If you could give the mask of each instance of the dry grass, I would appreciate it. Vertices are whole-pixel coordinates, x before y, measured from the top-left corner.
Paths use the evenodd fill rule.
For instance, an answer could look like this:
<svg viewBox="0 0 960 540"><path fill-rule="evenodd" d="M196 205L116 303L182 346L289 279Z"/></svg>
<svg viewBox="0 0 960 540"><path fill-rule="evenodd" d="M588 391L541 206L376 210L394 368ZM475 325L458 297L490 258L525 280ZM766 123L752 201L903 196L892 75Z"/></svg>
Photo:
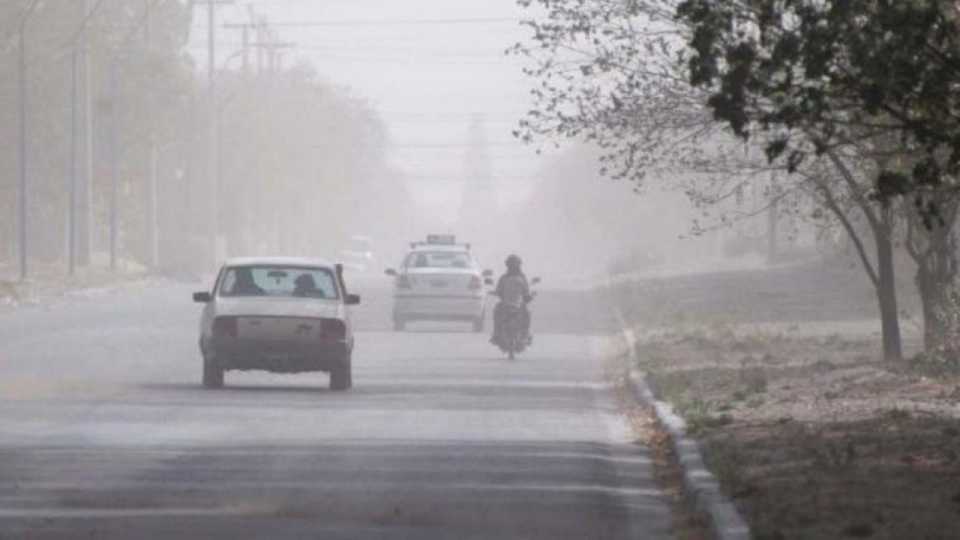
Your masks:
<svg viewBox="0 0 960 540"><path fill-rule="evenodd" d="M653 336L636 348L639 366L648 372L656 394L669 402L687 419L693 434L701 441L710 467L753 526L758 539L851 538L904 539L960 538L960 376L940 369L933 378L925 366L891 366L880 361L875 343L832 336L816 338L766 333L743 334L734 328L718 325Z"/></svg>

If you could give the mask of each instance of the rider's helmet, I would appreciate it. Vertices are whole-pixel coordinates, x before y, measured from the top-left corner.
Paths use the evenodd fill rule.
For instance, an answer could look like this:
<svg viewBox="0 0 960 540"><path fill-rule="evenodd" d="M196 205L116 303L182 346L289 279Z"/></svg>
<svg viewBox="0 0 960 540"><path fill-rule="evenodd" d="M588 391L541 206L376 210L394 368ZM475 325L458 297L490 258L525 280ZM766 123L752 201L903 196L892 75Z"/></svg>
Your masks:
<svg viewBox="0 0 960 540"><path fill-rule="evenodd" d="M508 270L519 270L522 264L522 260L519 256L515 254L510 254L507 258L505 262L506 266L507 266Z"/></svg>

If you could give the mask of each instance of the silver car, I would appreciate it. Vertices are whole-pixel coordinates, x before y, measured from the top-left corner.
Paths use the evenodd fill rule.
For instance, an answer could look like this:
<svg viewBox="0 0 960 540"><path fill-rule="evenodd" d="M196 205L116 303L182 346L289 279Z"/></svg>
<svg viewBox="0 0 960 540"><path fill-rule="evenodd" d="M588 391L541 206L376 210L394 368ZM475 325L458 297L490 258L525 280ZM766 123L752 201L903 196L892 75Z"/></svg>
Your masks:
<svg viewBox="0 0 960 540"><path fill-rule="evenodd" d="M349 306L359 304L361 298L347 292L342 275L342 267L314 259L269 257L265 258L238 258L227 261L220 270L212 291L194 293L194 301L205 304L200 323L200 349L203 359L203 386L210 388L223 387L225 372L231 370L262 370L279 373L292 373L322 371L330 374L330 389L344 390L352 386L352 356L354 341Z"/></svg>
<svg viewBox="0 0 960 540"><path fill-rule="evenodd" d="M471 323L475 332L483 332L487 306L486 285L491 285L492 272L481 270L468 245L449 242L428 241L424 243L414 243L398 269L386 269L387 275L394 277L394 291L393 324L396 331L403 331L409 321L461 321Z"/></svg>

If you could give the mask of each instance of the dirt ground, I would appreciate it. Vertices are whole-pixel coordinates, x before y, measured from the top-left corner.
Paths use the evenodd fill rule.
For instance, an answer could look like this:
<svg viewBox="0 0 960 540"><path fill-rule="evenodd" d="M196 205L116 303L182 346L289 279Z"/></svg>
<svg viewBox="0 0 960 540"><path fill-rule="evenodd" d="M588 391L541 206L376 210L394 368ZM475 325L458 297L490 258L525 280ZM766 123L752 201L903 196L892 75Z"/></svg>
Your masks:
<svg viewBox="0 0 960 540"><path fill-rule="evenodd" d="M960 537L960 376L936 365L912 369L882 363L873 343L835 337L819 338L766 335L739 336L726 330L715 329L658 335L637 346L638 366L647 373L657 396L669 402L686 418L692 434L702 443L708 465L743 512L760 539L841 538L926 539Z"/></svg>
<svg viewBox="0 0 960 540"><path fill-rule="evenodd" d="M628 322L643 337L635 349L637 366L647 374L656 395L671 404L687 421L691 434L700 441L706 461L760 539L960 539L960 365L912 359L896 366L882 361L874 321L856 319L870 314L861 289L848 286L855 277L811 276L808 268L791 270L718 275L638 284L616 292ZM770 306L772 290L780 290L776 305ZM912 330L907 322L903 327L909 344ZM809 282L791 290L782 285ZM683 302L671 301L673 290Z"/></svg>

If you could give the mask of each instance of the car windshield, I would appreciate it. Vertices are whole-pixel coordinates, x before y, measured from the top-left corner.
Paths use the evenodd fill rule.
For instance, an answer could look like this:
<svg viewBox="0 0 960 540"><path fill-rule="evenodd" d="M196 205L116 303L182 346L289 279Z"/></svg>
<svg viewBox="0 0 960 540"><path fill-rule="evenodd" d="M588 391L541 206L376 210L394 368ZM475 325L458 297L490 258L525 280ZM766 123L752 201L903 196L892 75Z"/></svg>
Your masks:
<svg viewBox="0 0 960 540"><path fill-rule="evenodd" d="M255 296L306 298L337 299L339 295L334 275L330 270L322 268L260 265L256 266L240 266L228 268L221 279L219 294L225 297L257 297Z"/></svg>
<svg viewBox="0 0 960 540"><path fill-rule="evenodd" d="M473 268L473 263L469 253L460 251L417 251L409 254L405 261L404 266L408 268Z"/></svg>

